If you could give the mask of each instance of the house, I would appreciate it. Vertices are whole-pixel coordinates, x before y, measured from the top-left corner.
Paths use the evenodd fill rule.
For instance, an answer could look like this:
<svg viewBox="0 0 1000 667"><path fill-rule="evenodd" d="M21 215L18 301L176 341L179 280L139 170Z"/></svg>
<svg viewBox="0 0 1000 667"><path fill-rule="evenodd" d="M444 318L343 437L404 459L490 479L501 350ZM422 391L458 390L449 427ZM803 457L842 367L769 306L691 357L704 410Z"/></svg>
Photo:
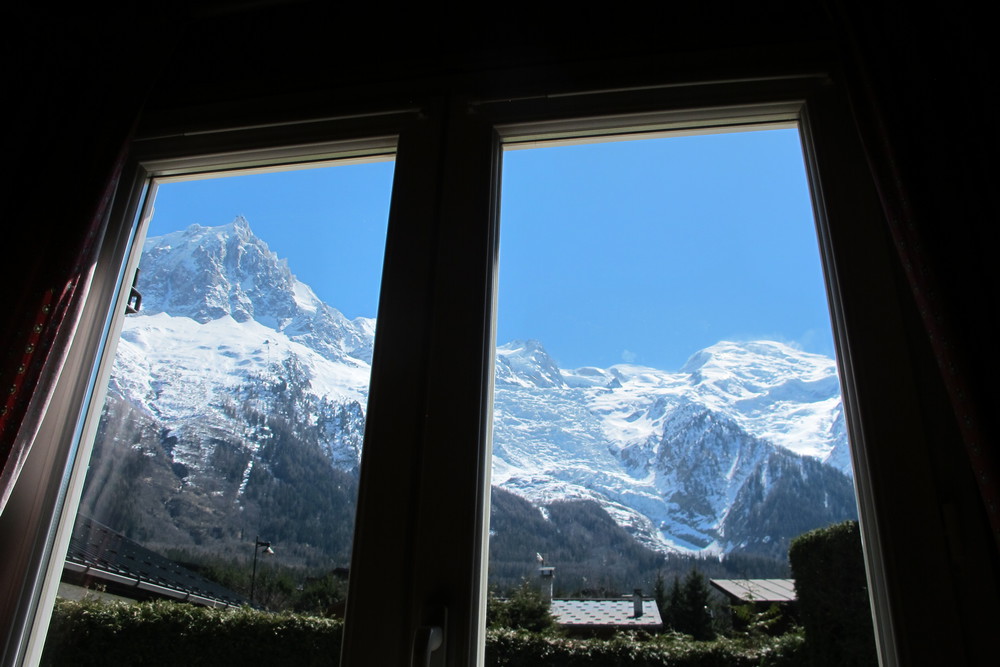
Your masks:
<svg viewBox="0 0 1000 667"><path fill-rule="evenodd" d="M72 508L88 461L83 416L112 301L128 289L122 266L148 181L214 170L395 155L396 165L343 652L344 664L410 665L417 637L439 639L441 665L475 665L481 654L488 474L488 427L497 176L501 145L620 134L798 123L805 137L855 455L862 528L882 665L994 664L1000 613L998 570L1000 533L993 312L998 298L994 182L997 127L991 117L995 42L985 9L962 1L945 7L901 2L855 3L851 0L622 4L599 8L460 4L360 7L306 0L207 0L195 3L144 2L120 11L87 6L79 16L48 9L9 9L2 70L5 112L0 337L0 489L2 493L0 591L3 665L31 664L37 657L72 527Z"/></svg>
<svg viewBox="0 0 1000 667"><path fill-rule="evenodd" d="M555 574L555 567L542 565L539 569L539 583L542 600L548 603L550 613L558 627L568 634L578 636L610 637L618 631L626 630L656 632L664 627L656 599L643 597L641 589L635 589L632 594L618 598L596 597L561 598L552 596Z"/></svg>
<svg viewBox="0 0 1000 667"><path fill-rule="evenodd" d="M643 597L640 590L630 596L625 596L619 599L573 598L552 598L550 611L559 627L572 635L605 636L620 630L642 630L653 632L661 630L663 625L655 599Z"/></svg>
<svg viewBox="0 0 1000 667"><path fill-rule="evenodd" d="M252 604L240 595L148 549L91 518L79 515L74 526L61 577L60 596L77 599L89 593L101 596L106 594L132 600L169 599L210 607L238 607Z"/></svg>
<svg viewBox="0 0 1000 667"><path fill-rule="evenodd" d="M711 579L710 584L727 597L731 605L753 605L757 611L762 611L774 603L783 606L794 605L796 598L794 579Z"/></svg>

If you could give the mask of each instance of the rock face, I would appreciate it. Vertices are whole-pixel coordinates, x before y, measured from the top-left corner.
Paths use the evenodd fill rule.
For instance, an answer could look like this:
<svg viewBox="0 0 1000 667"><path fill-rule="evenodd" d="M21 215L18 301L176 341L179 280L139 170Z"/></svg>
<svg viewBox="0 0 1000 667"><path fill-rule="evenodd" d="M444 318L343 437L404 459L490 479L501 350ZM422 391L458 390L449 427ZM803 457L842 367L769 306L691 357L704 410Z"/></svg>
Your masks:
<svg viewBox="0 0 1000 667"><path fill-rule="evenodd" d="M363 317L352 321L319 300L252 231L244 218L214 229L198 226L147 240L140 263L143 313L126 318L109 387L108 398L80 510L154 547L201 549L223 554L248 534L263 533L291 548L300 563L349 560L375 321Z"/></svg>
<svg viewBox="0 0 1000 667"><path fill-rule="evenodd" d="M302 559L348 559L375 326L370 318L351 320L318 299L241 219L214 229L197 226L146 241L142 260L143 313L126 318L82 510L144 542L219 551L231 547L249 530L295 546ZM631 365L561 370L539 341L515 341L496 348L493 484L543 510L577 501L606 516L644 546L662 552L723 553L738 551L783 556L789 538L811 528L856 515L840 393L833 361L774 342L721 343L697 352L678 373Z"/></svg>
<svg viewBox="0 0 1000 667"><path fill-rule="evenodd" d="M312 349L331 361L339 361L348 356L370 362L373 333L364 321L352 322L335 309L320 301L309 287L296 279L285 262L278 259L262 240L254 236L246 220L240 216L228 225L212 228L193 225L185 230L147 240L142 257L144 310L147 314L168 313L175 317L187 317L203 324L227 316L240 323L254 321Z"/></svg>

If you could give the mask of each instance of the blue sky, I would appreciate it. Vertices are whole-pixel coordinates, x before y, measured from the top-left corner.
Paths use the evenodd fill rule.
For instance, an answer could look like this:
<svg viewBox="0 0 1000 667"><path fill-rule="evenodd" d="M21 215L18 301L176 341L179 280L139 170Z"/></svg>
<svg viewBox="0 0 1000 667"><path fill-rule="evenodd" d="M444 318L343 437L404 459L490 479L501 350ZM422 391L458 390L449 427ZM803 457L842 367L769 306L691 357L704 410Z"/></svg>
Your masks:
<svg viewBox="0 0 1000 667"><path fill-rule="evenodd" d="M833 348L814 226L798 136L794 129L516 150L505 152L502 191L500 289L498 299L498 342L530 338L540 340L562 367L605 366L626 361L675 370L693 353L720 340L777 339L832 356ZM392 162L164 184L159 190L150 236L198 224L222 225L243 214L253 229L319 296L350 317L375 315L392 176Z"/></svg>
<svg viewBox="0 0 1000 667"><path fill-rule="evenodd" d="M156 197L154 214L147 236L155 236L197 224L211 226L228 224L238 215L243 215L256 235L264 240L279 257L288 259L290 269L298 278L312 287L319 297L351 318L376 315L393 173L393 162L381 162L324 167L286 172L277 172L160 184Z"/></svg>
<svg viewBox="0 0 1000 667"><path fill-rule="evenodd" d="M605 366L626 361L672 370L679 368L691 354L720 340L770 339L796 343L805 350L834 355L812 211L797 130L773 130L509 151L504 156L498 337L501 342L516 338L539 339L562 367Z"/></svg>

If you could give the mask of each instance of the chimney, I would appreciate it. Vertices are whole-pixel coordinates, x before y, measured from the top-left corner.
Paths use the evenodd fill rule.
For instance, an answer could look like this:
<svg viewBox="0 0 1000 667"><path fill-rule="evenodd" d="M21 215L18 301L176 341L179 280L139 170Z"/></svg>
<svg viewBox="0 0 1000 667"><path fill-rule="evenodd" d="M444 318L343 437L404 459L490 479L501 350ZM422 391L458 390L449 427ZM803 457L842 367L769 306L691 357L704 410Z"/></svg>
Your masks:
<svg viewBox="0 0 1000 667"><path fill-rule="evenodd" d="M553 590L554 572L555 568L550 566L539 567L540 587L540 592L543 599L547 604L551 605Z"/></svg>
<svg viewBox="0 0 1000 667"><path fill-rule="evenodd" d="M634 617L637 618L641 617L643 614L643 598L641 589L636 588L633 593Z"/></svg>

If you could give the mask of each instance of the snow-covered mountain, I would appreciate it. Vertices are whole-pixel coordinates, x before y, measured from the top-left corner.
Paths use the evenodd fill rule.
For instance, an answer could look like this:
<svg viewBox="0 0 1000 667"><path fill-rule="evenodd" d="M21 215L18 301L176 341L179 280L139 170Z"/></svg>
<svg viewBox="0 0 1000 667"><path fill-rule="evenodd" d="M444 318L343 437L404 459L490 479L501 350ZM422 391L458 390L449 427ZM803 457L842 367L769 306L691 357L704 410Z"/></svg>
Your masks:
<svg viewBox="0 0 1000 667"><path fill-rule="evenodd" d="M126 319L109 390L109 402L83 507L96 516L109 495L128 492L124 473L150 480L141 492L156 511L138 508L119 520L157 540L175 539L156 524L165 521L176 530L225 542L249 524L327 552L345 553L349 525L336 530L292 528L294 522L323 525L322 512L353 516L353 493L360 457L374 327L372 319L350 320L322 301L238 217L232 224L213 228L197 226L146 241L141 263L143 312ZM555 501L593 500L642 544L660 551L717 553L741 550L771 553L786 547L788 538L818 525L855 515L839 386L834 361L775 342L719 343L697 353L677 373L632 365L562 370L536 340L498 346L496 357L493 484L529 500L542 510Z"/></svg>
<svg viewBox="0 0 1000 667"><path fill-rule="evenodd" d="M837 470L820 462L847 448L835 362L770 340L745 343L721 342L695 354L679 373L631 365L561 370L537 341L507 343L497 349L493 483L541 504L564 498L595 499L640 541L659 550L722 551L751 547L757 538L748 533L746 503L774 502L775 494L788 495L788 487L776 484L775 474L798 477L805 488L825 487L819 493L833 513L854 514L853 498L847 469ZM784 532L773 524L759 539L781 540L803 531L792 521ZM740 509L740 526L730 516L734 508Z"/></svg>
<svg viewBox="0 0 1000 667"><path fill-rule="evenodd" d="M296 279L284 260L279 260L263 241L255 236L244 217L237 217L232 223L218 227L191 226L184 230L148 239L145 244L141 263L142 273L143 311L148 315L163 312L175 317L187 317L202 325L228 315L239 324L253 321L311 349L330 361L345 361L348 357L370 362L373 327L367 317L350 321L337 310L322 302L309 287Z"/></svg>

